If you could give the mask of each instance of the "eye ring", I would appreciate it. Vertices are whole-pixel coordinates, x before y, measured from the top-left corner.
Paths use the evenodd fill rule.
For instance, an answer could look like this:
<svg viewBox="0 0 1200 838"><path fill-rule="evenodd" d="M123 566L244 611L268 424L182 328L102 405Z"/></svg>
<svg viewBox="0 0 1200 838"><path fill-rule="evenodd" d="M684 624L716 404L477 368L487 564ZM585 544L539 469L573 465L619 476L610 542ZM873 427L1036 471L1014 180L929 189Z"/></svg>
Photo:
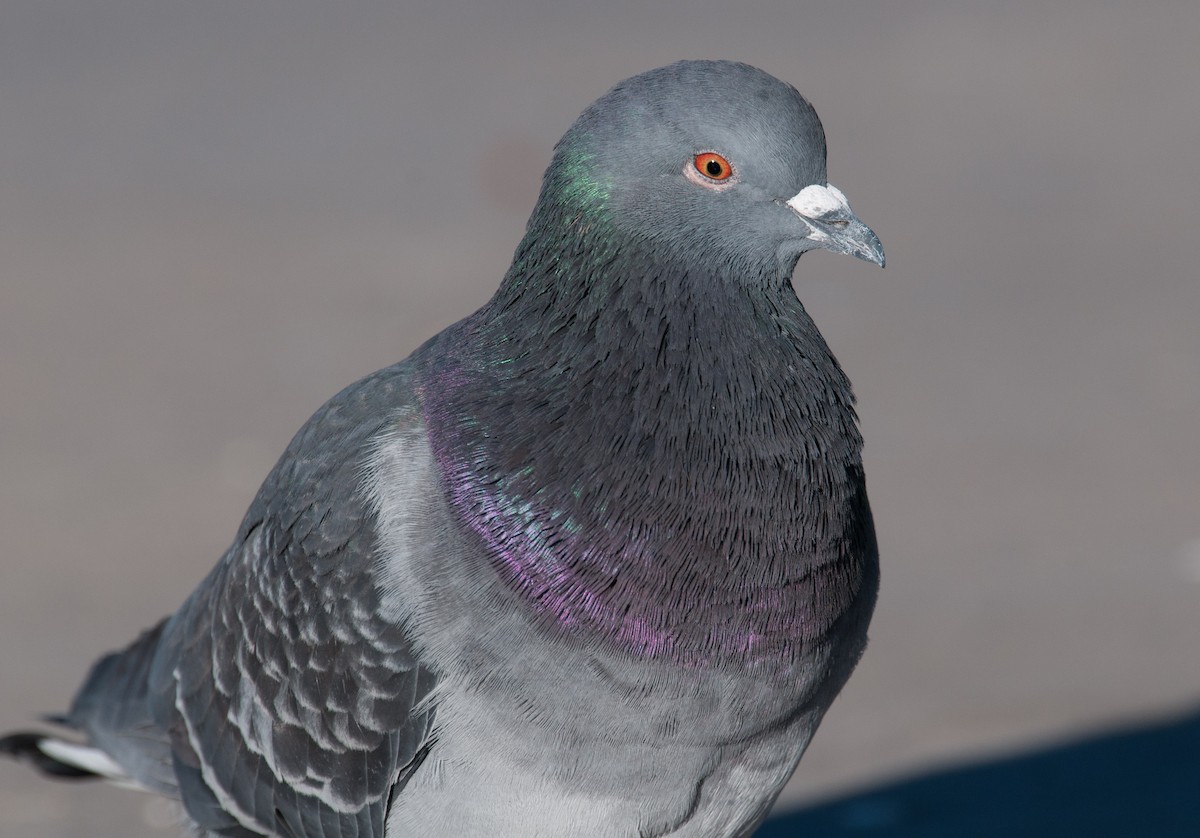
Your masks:
<svg viewBox="0 0 1200 838"><path fill-rule="evenodd" d="M693 159L692 164L694 171L710 182L719 183L726 183L734 176L734 170L732 164L723 156L715 152L708 151L696 154Z"/></svg>

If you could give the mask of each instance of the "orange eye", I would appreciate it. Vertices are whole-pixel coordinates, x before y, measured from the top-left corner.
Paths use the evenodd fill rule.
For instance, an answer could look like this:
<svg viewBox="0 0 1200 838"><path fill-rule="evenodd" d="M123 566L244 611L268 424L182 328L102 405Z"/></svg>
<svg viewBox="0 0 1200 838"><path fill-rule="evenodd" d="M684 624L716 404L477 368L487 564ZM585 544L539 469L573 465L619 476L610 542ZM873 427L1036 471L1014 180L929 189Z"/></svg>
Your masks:
<svg viewBox="0 0 1200 838"><path fill-rule="evenodd" d="M710 179L717 181L724 181L730 178L733 172L731 164L721 155L711 152L696 154L693 163L695 170Z"/></svg>

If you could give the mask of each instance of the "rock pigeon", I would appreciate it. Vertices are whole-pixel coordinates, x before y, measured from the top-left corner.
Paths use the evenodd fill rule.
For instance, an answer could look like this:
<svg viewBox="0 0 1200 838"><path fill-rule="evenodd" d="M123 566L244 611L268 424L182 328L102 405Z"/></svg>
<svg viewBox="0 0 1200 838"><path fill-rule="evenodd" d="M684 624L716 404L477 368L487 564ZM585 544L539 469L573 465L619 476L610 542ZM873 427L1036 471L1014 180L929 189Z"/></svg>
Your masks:
<svg viewBox="0 0 1200 838"><path fill-rule="evenodd" d="M685 61L629 78L587 108L557 145L525 234L495 296L480 310L432 338L405 360L345 388L305 423L270 472L223 558L177 612L95 665L67 714L52 718L77 736L21 732L0 740L0 749L55 776L100 776L179 799L193 827L210 836L417 836L746 836L763 819L862 653L878 586L877 552L850 384L790 285L800 254L818 247L884 265L882 246L826 178L825 133L812 107L794 88L751 66L723 61Z"/></svg>

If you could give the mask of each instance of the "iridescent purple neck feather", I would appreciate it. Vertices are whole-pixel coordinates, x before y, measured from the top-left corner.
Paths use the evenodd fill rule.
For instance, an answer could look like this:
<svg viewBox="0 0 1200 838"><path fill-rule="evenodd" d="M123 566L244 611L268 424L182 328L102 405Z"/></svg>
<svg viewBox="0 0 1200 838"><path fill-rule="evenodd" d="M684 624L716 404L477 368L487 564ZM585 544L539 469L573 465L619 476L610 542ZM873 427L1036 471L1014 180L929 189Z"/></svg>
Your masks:
<svg viewBox="0 0 1200 838"><path fill-rule="evenodd" d="M832 628L873 573L861 559L873 552L851 392L845 377L784 277L733 277L665 264L634 247L617 248L583 218L570 223L533 225L503 286L487 307L455 327L422 355L420 398L452 504L486 546L500 577L534 609L568 630L593 632L634 654L697 664L715 660L796 661Z"/></svg>

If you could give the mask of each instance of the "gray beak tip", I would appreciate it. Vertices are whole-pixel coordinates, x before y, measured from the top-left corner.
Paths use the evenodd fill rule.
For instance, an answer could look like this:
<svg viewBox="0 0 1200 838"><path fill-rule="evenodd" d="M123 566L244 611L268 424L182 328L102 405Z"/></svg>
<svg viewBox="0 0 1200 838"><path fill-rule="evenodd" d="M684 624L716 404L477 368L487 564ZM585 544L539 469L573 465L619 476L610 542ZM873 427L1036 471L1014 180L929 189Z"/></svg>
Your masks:
<svg viewBox="0 0 1200 838"><path fill-rule="evenodd" d="M861 259L875 264L882 269L886 267L886 257L881 243L875 234L864 225L865 234L860 237L860 248L854 249L854 255Z"/></svg>

